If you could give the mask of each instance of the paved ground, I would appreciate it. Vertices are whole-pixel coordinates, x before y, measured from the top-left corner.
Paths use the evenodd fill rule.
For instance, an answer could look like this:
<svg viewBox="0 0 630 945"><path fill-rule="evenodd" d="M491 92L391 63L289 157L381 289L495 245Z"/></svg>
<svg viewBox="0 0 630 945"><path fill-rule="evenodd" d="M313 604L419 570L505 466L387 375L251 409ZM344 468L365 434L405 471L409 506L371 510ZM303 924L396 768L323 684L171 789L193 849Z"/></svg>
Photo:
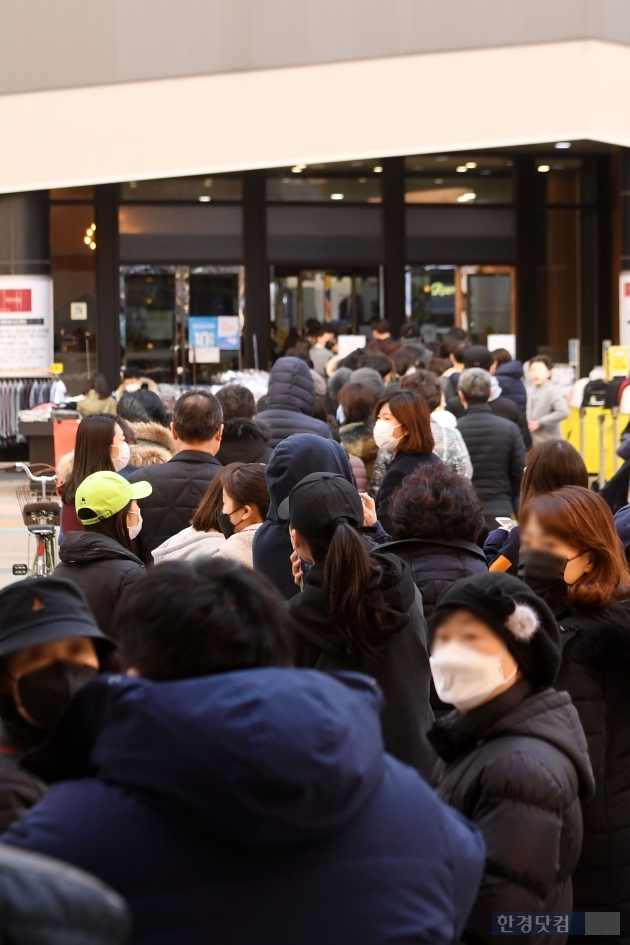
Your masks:
<svg viewBox="0 0 630 945"><path fill-rule="evenodd" d="M28 551L28 532L22 521L20 509L16 495L16 488L26 483L26 476L12 471L7 471L6 464L0 464L0 588L18 579L12 575L12 565L18 563L30 563ZM31 550L34 555L33 545L31 540Z"/></svg>

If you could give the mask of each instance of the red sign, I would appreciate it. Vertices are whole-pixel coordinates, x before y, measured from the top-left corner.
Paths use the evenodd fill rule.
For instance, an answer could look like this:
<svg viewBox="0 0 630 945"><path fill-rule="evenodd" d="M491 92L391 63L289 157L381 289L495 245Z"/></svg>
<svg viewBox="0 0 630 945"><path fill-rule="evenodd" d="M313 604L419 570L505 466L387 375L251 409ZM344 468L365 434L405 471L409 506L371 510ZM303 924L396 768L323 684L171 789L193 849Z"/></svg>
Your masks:
<svg viewBox="0 0 630 945"><path fill-rule="evenodd" d="M32 312L32 289L17 289L0 289L0 312Z"/></svg>

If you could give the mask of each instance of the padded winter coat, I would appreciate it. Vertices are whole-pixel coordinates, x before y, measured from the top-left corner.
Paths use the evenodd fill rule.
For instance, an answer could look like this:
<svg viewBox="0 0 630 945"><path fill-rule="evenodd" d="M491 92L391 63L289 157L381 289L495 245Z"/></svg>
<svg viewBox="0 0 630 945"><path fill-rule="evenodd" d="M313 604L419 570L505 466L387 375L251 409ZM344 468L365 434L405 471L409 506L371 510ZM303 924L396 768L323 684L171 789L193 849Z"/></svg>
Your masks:
<svg viewBox="0 0 630 945"><path fill-rule="evenodd" d="M509 362L498 365L495 371L495 376L501 388L502 395L513 401L519 409L525 413L527 406L527 395L525 387L523 383L523 370L522 361L514 360Z"/></svg>
<svg viewBox="0 0 630 945"><path fill-rule="evenodd" d="M582 841L582 818L580 802L592 796L594 785L584 733L569 694L549 688L533 692L528 682L522 679L502 695L463 715L456 710L437 722L429 736L441 759L434 776L438 796L470 819L480 828L487 846L487 862L482 886L461 941L477 945L491 941L492 912L570 912L572 908L571 876L579 858ZM560 945L568 936L530 936L526 941L549 945Z"/></svg>
<svg viewBox="0 0 630 945"><path fill-rule="evenodd" d="M4 846L0 848L0 925L3 941L15 945L122 945L129 941L130 925L128 909L123 899L98 880L84 872L53 859Z"/></svg>
<svg viewBox="0 0 630 945"><path fill-rule="evenodd" d="M502 394L492 400L488 401L488 406L493 414L514 423L519 429L525 449L530 450L533 444L532 436L529 430L526 415L510 398ZM447 402L446 409L456 416L458 420L464 416L466 411L460 399L456 397Z"/></svg>
<svg viewBox="0 0 630 945"><path fill-rule="evenodd" d="M563 662L556 685L569 693L579 714L585 733L596 782L596 796L584 806L584 841L580 861L573 877L575 910L621 911L621 938L615 940L626 945L630 940L630 600L595 612L566 613L558 615L563 649Z"/></svg>
<svg viewBox="0 0 630 945"><path fill-rule="evenodd" d="M17 711L10 696L0 696L0 710L2 714L0 725L0 833L2 833L45 795L48 787L41 780L20 767L20 760L24 753L42 741L44 732L36 729L28 724Z"/></svg>
<svg viewBox="0 0 630 945"><path fill-rule="evenodd" d="M427 626L423 615L421 597L414 585L407 565L394 555L387 555L374 552L374 560L382 570L381 589L385 598L386 612L380 638L371 641L382 648L382 658L375 660L362 656L350 657L346 642L330 623L324 589L324 563L317 563L310 568L304 579L304 591L288 601L288 609L297 622L295 637L296 666L326 671L351 670L364 673L377 681L385 697L385 707L382 715L383 735L386 750L400 760L415 767L423 777L429 778L435 761L435 756L425 737L433 721L433 714L429 704L430 674L427 644Z"/></svg>
<svg viewBox="0 0 630 945"><path fill-rule="evenodd" d="M185 450L178 453L166 463L139 470L130 477L130 482L149 481L153 489L152 495L138 501L142 513L143 525L137 541L139 556L145 564L153 564L152 552L167 539L178 533L188 526L211 481L223 467L215 456L198 450Z"/></svg>
<svg viewBox="0 0 630 945"><path fill-rule="evenodd" d="M462 418L458 420L458 427L466 443L473 467L472 481L482 502L487 523L496 524L492 520L497 516L510 517L518 507L521 482L525 465L525 449L518 429L513 423L494 414L488 404L475 404L469 406Z"/></svg>
<svg viewBox="0 0 630 945"><path fill-rule="evenodd" d="M265 425L246 418L234 418L225 421L220 448L216 458L224 467L234 462L253 463L268 463L273 451L269 443L271 432Z"/></svg>
<svg viewBox="0 0 630 945"><path fill-rule="evenodd" d="M340 442L350 455L355 455L363 461L368 481L371 480L375 461L378 451L373 435L374 421L348 423L339 427L339 434Z"/></svg>
<svg viewBox="0 0 630 945"><path fill-rule="evenodd" d="M408 564L413 581L421 593L425 619L429 620L442 591L456 581L488 570L485 554L479 546L470 542L457 539L428 539L414 538L394 541L381 546L381 551L395 554Z"/></svg>
<svg viewBox="0 0 630 945"><path fill-rule="evenodd" d="M336 679L327 674L295 669L257 668L177 681L155 682L121 676L99 678L87 684L68 707L50 741L28 763L54 784L44 800L13 827L2 842L54 856L94 873L129 900L136 945L386 945L395 941L447 945L457 942L476 895L483 868L484 850L478 830L439 801L417 773L384 753L379 714L383 699L375 683L355 673Z"/></svg>
<svg viewBox="0 0 630 945"><path fill-rule="evenodd" d="M273 448L290 435L298 433L312 433L327 439L331 439L331 432L328 424L311 416L316 400L315 386L308 366L305 361L294 357L284 357L275 362L270 375L268 391L265 398L265 409L256 415L256 421L265 424L271 431L269 445Z"/></svg>
<svg viewBox="0 0 630 945"><path fill-rule="evenodd" d="M82 589L100 628L106 635L111 635L113 616L119 600L123 599L130 588L145 575L146 571L142 561L118 542L102 534L87 530L82 532L71 532L64 538L59 550L60 563L55 567L54 575L70 580Z"/></svg>

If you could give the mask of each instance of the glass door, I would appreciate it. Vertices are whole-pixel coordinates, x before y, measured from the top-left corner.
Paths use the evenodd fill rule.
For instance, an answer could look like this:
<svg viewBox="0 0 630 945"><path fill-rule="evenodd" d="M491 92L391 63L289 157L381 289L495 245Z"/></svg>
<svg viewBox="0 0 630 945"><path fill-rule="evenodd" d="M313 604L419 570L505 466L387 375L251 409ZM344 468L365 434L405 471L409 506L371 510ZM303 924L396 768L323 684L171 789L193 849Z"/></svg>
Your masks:
<svg viewBox="0 0 630 945"><path fill-rule="evenodd" d="M121 319L121 344L123 351L123 367L133 368L158 383L172 382L175 377L174 351L176 339L175 267L133 266L121 268L121 289L123 313Z"/></svg>
<svg viewBox="0 0 630 945"><path fill-rule="evenodd" d="M469 266L459 268L457 300L457 324L469 331L473 343L487 345L489 335L516 335L516 275L514 267L490 266Z"/></svg>

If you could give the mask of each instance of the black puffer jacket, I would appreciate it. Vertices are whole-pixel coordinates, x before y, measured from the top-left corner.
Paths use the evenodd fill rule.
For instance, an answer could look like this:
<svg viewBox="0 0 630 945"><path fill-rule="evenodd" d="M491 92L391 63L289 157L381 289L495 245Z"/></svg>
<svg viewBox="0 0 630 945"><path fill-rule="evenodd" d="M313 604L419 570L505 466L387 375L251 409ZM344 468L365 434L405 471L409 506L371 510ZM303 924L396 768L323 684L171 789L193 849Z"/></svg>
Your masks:
<svg viewBox="0 0 630 945"><path fill-rule="evenodd" d="M114 612L118 603L132 586L145 575L145 568L141 560L116 541L104 535L92 531L72 532L65 536L59 551L60 561L53 574L73 581L84 593L100 628L105 634L110 635Z"/></svg>
<svg viewBox="0 0 630 945"><path fill-rule="evenodd" d="M532 447L532 439L524 411L519 408L511 398L502 394L487 404L494 415L509 420L515 424L520 431L524 447L528 450ZM458 396L448 400L446 408L459 419L465 415L465 409Z"/></svg>
<svg viewBox="0 0 630 945"><path fill-rule="evenodd" d="M578 711L586 736L596 782L596 797L584 807L584 840L580 862L574 874L575 910L621 911L621 937L616 942L630 944L630 600L590 614L565 612L558 615L564 658L556 686L568 691Z"/></svg>
<svg viewBox="0 0 630 945"><path fill-rule="evenodd" d="M389 502L394 492L401 484L406 476L410 475L421 465L433 465L442 462L434 452L424 453L413 453L397 452L389 465L377 494L376 509L378 520L386 532L391 535L392 531L392 525L389 513Z"/></svg>
<svg viewBox="0 0 630 945"><path fill-rule="evenodd" d="M421 593L425 618L429 620L442 591L456 581L488 570L487 560L483 551L480 547L470 542L457 539L424 539L417 538L394 541L380 547L382 551L396 554L408 564L414 582Z"/></svg>
<svg viewBox="0 0 630 945"><path fill-rule="evenodd" d="M495 371L495 376L501 388L503 396L513 401L520 410L525 414L527 405L527 395L525 387L523 383L523 370L522 361L514 360L509 362L498 365Z"/></svg>
<svg viewBox="0 0 630 945"><path fill-rule="evenodd" d="M105 884L88 874L55 859L5 846L0 846L0 928L2 941L16 945L122 945L129 941L130 917L124 900Z"/></svg>
<svg viewBox="0 0 630 945"><path fill-rule="evenodd" d="M145 480L151 483L153 490L151 495L139 501L143 519L143 526L137 541L140 559L147 565L153 563L152 551L168 539L190 525L191 520L210 483L223 467L215 456L198 450L183 450L165 464L152 466L139 470L130 477L131 483Z"/></svg>
<svg viewBox="0 0 630 945"><path fill-rule="evenodd" d="M482 502L487 524L495 526L494 517L499 516L510 517L513 511L517 509L521 482L525 465L525 449L518 429L512 422L493 414L488 404L476 404L468 407L463 417L458 420L458 426L468 449L473 467L472 481Z"/></svg>
<svg viewBox="0 0 630 945"><path fill-rule="evenodd" d="M284 357L277 360L271 371L268 390L265 400L265 409L258 414L255 421L263 423L271 430L269 444L272 448L288 436L298 433L312 433L330 440L331 434L329 425L311 416L316 400L316 394L313 379L306 361L293 357Z"/></svg>
<svg viewBox="0 0 630 945"><path fill-rule="evenodd" d="M570 912L572 908L571 876L579 857L582 838L582 818L579 800L592 796L593 780L584 734L576 711L567 693L549 689L533 692L528 682L522 679L503 694L464 715L456 710L436 723L428 737L441 758L433 776L438 796L469 818L481 830L487 847L486 869L479 894L461 941L477 945L494 940L489 933L492 927L492 912ZM568 936L531 936L527 941L559 945Z"/></svg>
<svg viewBox="0 0 630 945"><path fill-rule="evenodd" d="M427 627L422 611L421 597L414 585L407 566L394 555L372 553L382 569L381 587L386 601L386 621L379 644L384 648L383 657L376 662L367 658L353 659L348 655L347 646L337 631L330 625L323 586L324 578L324 563L315 564L304 578L304 591L288 601L288 609L300 627L296 635L296 666L326 671L339 670L352 670L364 673L377 681L385 696L385 707L382 714L383 735L386 750L400 760L414 767L426 778L431 772L435 758L425 736L434 718L429 703L430 670L427 647Z"/></svg>
<svg viewBox="0 0 630 945"><path fill-rule="evenodd" d="M220 448L216 458L224 467L234 462L253 463L268 463L273 450L269 443L271 436L271 431L263 424L244 418L233 418L225 421Z"/></svg>
<svg viewBox="0 0 630 945"><path fill-rule="evenodd" d="M0 726L0 833L4 833L14 821L19 819L45 795L48 786L42 781L22 768L19 761L24 753L39 744L43 740L44 733L30 725L18 713L12 698L3 694L0 698L0 712L2 719Z"/></svg>

